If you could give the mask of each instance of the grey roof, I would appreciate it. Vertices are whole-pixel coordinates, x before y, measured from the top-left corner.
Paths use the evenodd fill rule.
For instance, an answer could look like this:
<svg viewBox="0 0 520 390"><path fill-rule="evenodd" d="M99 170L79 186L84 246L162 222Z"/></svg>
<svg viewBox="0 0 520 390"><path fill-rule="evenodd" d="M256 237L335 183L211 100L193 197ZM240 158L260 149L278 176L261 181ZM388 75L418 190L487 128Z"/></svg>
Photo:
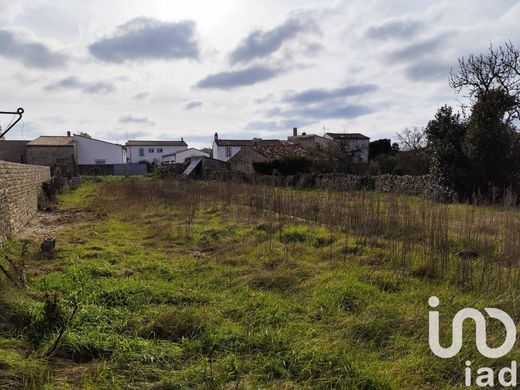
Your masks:
<svg viewBox="0 0 520 390"><path fill-rule="evenodd" d="M27 143L28 146L70 146L74 145L74 141L73 137L61 136L41 136Z"/></svg>
<svg viewBox="0 0 520 390"><path fill-rule="evenodd" d="M186 142L184 140L178 141L173 141L151 140L130 140L126 142L127 147L128 146L187 146Z"/></svg>
<svg viewBox="0 0 520 390"><path fill-rule="evenodd" d="M329 133L329 132L324 135L327 135L334 139L370 139L370 138L360 133Z"/></svg>

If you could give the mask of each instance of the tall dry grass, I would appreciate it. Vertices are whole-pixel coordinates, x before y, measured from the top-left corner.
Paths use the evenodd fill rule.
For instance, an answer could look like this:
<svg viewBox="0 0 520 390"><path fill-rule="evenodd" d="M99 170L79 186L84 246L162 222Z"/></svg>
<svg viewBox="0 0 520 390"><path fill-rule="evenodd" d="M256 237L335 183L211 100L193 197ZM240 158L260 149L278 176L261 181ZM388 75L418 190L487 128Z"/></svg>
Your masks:
<svg viewBox="0 0 520 390"><path fill-rule="evenodd" d="M511 197L505 197L501 205L481 205L477 200L472 204L447 205L420 198L400 195L363 192L310 191L251 184L179 180L126 180L121 182L105 183L101 191L97 208L119 209L126 212L144 207L153 207L160 203L162 207L173 207L180 210L185 228L185 236L189 238L191 225L198 209L204 207L221 208L236 211L242 217L261 217L281 232L287 223L297 221L323 225L339 232L345 237L345 242L354 241L368 257L378 257L381 265L391 267L398 272L411 273L424 278L440 278L460 285L469 289L520 290L520 226L519 211L512 206L517 202ZM474 252L476 257L457 256L459 251Z"/></svg>

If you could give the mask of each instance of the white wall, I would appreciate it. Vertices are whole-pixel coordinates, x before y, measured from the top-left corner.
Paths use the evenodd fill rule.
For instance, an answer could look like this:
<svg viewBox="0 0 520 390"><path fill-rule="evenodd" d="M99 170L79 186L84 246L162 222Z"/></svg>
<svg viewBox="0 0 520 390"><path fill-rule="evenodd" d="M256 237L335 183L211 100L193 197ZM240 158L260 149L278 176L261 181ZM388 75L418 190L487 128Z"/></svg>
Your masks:
<svg viewBox="0 0 520 390"><path fill-rule="evenodd" d="M346 149L349 151L353 151L354 153L353 158L354 156L354 161L363 162L368 162L369 148L369 140L365 139L358 139L354 140L348 140L348 143L346 145Z"/></svg>
<svg viewBox="0 0 520 390"><path fill-rule="evenodd" d="M142 161L146 161L150 163L156 162L157 163L162 163L162 156L164 155L176 153L187 149L187 146L164 146L146 145L144 146L127 146L128 154L131 163L137 163ZM139 156L139 149L144 148L144 156ZM155 151L152 153L148 152L151 147ZM162 152L157 152L157 149L162 149Z"/></svg>
<svg viewBox="0 0 520 390"><path fill-rule="evenodd" d="M191 157L202 156L209 157L209 154L194 148L192 149L188 149L184 151L178 152L175 156L175 163L181 163L181 164L185 162L185 160Z"/></svg>
<svg viewBox="0 0 520 390"><path fill-rule="evenodd" d="M227 157L226 156L226 146L218 146L214 141L213 146L213 158L219 160L223 161L227 161L236 154L240 151L241 147L239 146L231 146L231 156Z"/></svg>
<svg viewBox="0 0 520 390"><path fill-rule="evenodd" d="M126 152L123 146L81 136L73 135L76 146L75 149L75 160L78 165L91 165L96 164L96 160L102 161L103 159L105 164L119 164L126 163Z"/></svg>

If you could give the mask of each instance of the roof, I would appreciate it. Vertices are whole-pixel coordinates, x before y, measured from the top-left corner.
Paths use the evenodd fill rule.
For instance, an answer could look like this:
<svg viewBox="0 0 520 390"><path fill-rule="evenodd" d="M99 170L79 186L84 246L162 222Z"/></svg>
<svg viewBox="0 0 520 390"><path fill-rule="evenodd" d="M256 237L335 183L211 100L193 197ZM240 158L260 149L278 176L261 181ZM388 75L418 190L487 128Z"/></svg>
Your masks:
<svg viewBox="0 0 520 390"><path fill-rule="evenodd" d="M360 133L329 133L329 132L324 135L327 135L334 139L370 139L370 138Z"/></svg>
<svg viewBox="0 0 520 390"><path fill-rule="evenodd" d="M277 140L264 140L260 139L246 140L229 140L219 139L214 141L219 146L249 146L255 144L278 144L282 142L283 141Z"/></svg>
<svg viewBox="0 0 520 390"><path fill-rule="evenodd" d="M74 134L73 137L80 137L89 140L93 141L100 142L117 146L119 146L124 148L124 146L119 144L94 138L89 136L86 136L82 134Z"/></svg>
<svg viewBox="0 0 520 390"><path fill-rule="evenodd" d="M127 147L128 146L187 146L186 142L184 140L178 141L172 141L150 140L130 140L126 142Z"/></svg>
<svg viewBox="0 0 520 390"><path fill-rule="evenodd" d="M74 138L65 136L41 136L27 143L28 146L74 146Z"/></svg>
<svg viewBox="0 0 520 390"><path fill-rule="evenodd" d="M251 146L251 149L262 156L269 159L274 159L283 157L294 156L304 156L307 154L307 150L299 145L287 142L281 142L277 144L255 144Z"/></svg>

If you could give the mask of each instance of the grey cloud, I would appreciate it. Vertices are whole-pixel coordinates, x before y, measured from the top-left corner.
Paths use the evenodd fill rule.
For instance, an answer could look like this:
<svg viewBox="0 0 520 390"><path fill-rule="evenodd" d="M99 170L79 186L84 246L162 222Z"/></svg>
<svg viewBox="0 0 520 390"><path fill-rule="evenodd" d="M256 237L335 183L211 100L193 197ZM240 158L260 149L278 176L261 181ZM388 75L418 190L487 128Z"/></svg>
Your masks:
<svg viewBox="0 0 520 390"><path fill-rule="evenodd" d="M276 131L280 131L284 130L288 131L294 127L300 127L305 126L313 122L302 118L289 118L276 121L272 120L258 120L247 123L245 129L250 131L269 130Z"/></svg>
<svg viewBox="0 0 520 390"><path fill-rule="evenodd" d="M210 75L199 81L196 85L197 87L207 89L221 89L226 90L242 86L250 85L273 78L284 71L281 69L275 69L263 66L254 66L252 67L241 70L222 72Z"/></svg>
<svg viewBox="0 0 520 390"><path fill-rule="evenodd" d="M68 59L68 57L63 54L53 51L48 47L42 43L29 41L7 30L0 30L0 55L18 60L29 67L44 69L49 68L56 68L64 66Z"/></svg>
<svg viewBox="0 0 520 390"><path fill-rule="evenodd" d="M198 107L202 106L202 101L198 100L194 100L186 102L183 106L185 110L190 110L195 108Z"/></svg>
<svg viewBox="0 0 520 390"><path fill-rule="evenodd" d="M230 55L230 61L232 64L241 63L247 63L254 59L266 57L280 49L285 42L291 40L299 34L305 32L310 32L319 33L320 31L314 20L310 19L289 18L283 24L278 26L273 29L266 31L258 30L254 31L248 35Z"/></svg>
<svg viewBox="0 0 520 390"><path fill-rule="evenodd" d="M284 101L294 103L306 104L339 98L360 95L370 93L375 91L379 88L373 84L360 84L358 85L354 85L333 89L323 89L319 88L313 89L309 89L296 93L289 94L284 97Z"/></svg>
<svg viewBox="0 0 520 390"><path fill-rule="evenodd" d="M406 68L405 73L407 77L413 81L432 81L444 78L444 80L448 78L451 66L449 64L438 62L420 62L412 65Z"/></svg>
<svg viewBox="0 0 520 390"><path fill-rule="evenodd" d="M140 17L132 20L118 27L117 31L113 36L102 39L90 45L89 50L92 55L98 59L109 62L118 63L135 60L168 59L181 59L186 58L195 59L199 58L199 47L195 31L195 22L187 20L176 22L165 22L151 18Z"/></svg>
<svg viewBox="0 0 520 390"><path fill-rule="evenodd" d="M150 96L150 93L148 91L144 91L135 94L131 97L133 100L137 100L138 101L143 100Z"/></svg>
<svg viewBox="0 0 520 390"><path fill-rule="evenodd" d="M449 39L450 33L444 33L433 38L417 42L400 49L396 50L392 52L388 55L388 59L394 62L410 61L415 60L428 54L434 52L443 45L446 44Z"/></svg>
<svg viewBox="0 0 520 390"><path fill-rule="evenodd" d="M323 119L349 119L358 117L375 112L372 108L362 105L351 104L332 106L327 104L326 105L311 107L298 108L290 110L287 112L281 114L285 116L293 116L297 115L304 118Z"/></svg>
<svg viewBox="0 0 520 390"><path fill-rule="evenodd" d="M94 94L104 94L109 93L114 91L114 87L113 83L105 81L89 82L83 81L77 78L78 77L71 76L47 85L44 89L48 91L52 91L66 89L72 89L79 90L85 93Z"/></svg>
<svg viewBox="0 0 520 390"><path fill-rule="evenodd" d="M138 114L129 113L129 114L122 115L119 119L119 123L126 124L135 124L148 125L152 125L156 123L147 116Z"/></svg>
<svg viewBox="0 0 520 390"><path fill-rule="evenodd" d="M390 20L376 26L372 26L367 30L366 35L368 38L381 40L393 38L407 38L415 35L424 28L424 24L422 22L406 19L408 20Z"/></svg>

